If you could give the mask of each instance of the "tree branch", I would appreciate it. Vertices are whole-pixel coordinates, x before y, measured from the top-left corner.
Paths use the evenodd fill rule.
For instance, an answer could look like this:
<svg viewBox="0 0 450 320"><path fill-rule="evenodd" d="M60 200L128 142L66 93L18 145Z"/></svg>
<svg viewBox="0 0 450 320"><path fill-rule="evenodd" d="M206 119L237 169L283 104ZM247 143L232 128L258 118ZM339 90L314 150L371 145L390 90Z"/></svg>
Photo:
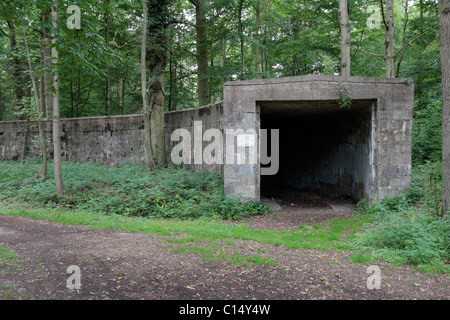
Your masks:
<svg viewBox="0 0 450 320"><path fill-rule="evenodd" d="M363 49L359 48L353 48L355 49L370 55L372 55L379 58L385 59L386 58L382 55L376 54L375 53L369 52Z"/></svg>
<svg viewBox="0 0 450 320"><path fill-rule="evenodd" d="M413 39L404 45L394 56L395 57L403 50L408 46L412 44L413 42L430 32L438 28L439 26L432 28L424 32Z"/></svg>
<svg viewBox="0 0 450 320"><path fill-rule="evenodd" d="M196 7L199 5L197 0L187 0Z"/></svg>
<svg viewBox="0 0 450 320"><path fill-rule="evenodd" d="M140 44L134 43L126 43L122 45L118 45L115 40L116 36L118 32L118 29L115 33L114 37L113 38L112 43L117 47L115 48L121 49L128 46L137 46Z"/></svg>
<svg viewBox="0 0 450 320"><path fill-rule="evenodd" d="M0 28L0 33L4 34L5 36L10 37L9 34L7 34L4 30Z"/></svg>
<svg viewBox="0 0 450 320"><path fill-rule="evenodd" d="M384 5L383 0L380 0L381 8L382 15L383 21L384 24L387 29L388 27L388 26L385 19Z"/></svg>

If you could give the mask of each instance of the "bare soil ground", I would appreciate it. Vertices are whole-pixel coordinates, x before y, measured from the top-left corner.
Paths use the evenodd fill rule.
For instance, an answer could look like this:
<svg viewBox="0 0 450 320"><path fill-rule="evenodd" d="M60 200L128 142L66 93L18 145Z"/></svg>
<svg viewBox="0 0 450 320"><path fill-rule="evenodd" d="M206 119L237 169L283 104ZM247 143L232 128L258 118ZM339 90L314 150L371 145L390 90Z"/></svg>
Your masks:
<svg viewBox="0 0 450 320"><path fill-rule="evenodd" d="M275 265L265 266L237 266L225 261L206 261L194 253L174 253L173 249L180 245L167 242L165 237L139 233L131 233L118 230L97 230L75 226L70 226L34 220L0 215L0 246L16 254L17 258L0 263L0 299L14 299L103 300L107 299L184 300L223 300L227 299L296 300L331 299L335 300L424 299L450 299L449 277L445 275L434 276L415 271L408 267L395 268L380 263L382 285L380 290L367 289L367 265L349 263L347 253L326 251L288 249L281 246L242 240L227 240L220 244L229 249L229 241L233 242L232 250L245 256L258 252L277 261ZM343 200L310 198L305 203L302 199L289 197L282 199L273 198L281 207L280 213L266 217L254 217L242 223L250 223L252 228L288 230L309 222L325 221L328 217L340 217L351 215L355 205ZM68 277L67 268L76 264L81 270L81 291L69 290L66 286Z"/></svg>
<svg viewBox="0 0 450 320"><path fill-rule="evenodd" d="M267 204L270 209L274 210L278 214L273 214L269 216L254 216L247 220L251 222L250 228L259 229L282 230L288 230L297 229L299 225L318 222L325 222L331 218L343 218L351 216L357 208L356 203L342 197L336 196L334 197L321 195L309 192L301 192L289 189L278 189L275 191L268 191L262 201Z"/></svg>

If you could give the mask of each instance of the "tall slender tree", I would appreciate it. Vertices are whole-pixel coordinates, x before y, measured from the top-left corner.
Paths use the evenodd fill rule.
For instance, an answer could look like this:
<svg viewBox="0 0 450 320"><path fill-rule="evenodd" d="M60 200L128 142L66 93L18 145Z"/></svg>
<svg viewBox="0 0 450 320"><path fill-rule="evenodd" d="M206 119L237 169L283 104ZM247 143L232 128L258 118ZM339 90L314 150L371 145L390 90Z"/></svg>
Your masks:
<svg viewBox="0 0 450 320"><path fill-rule="evenodd" d="M53 99L53 107L52 122L54 153L54 173L56 190L59 197L63 196L63 186L61 162L61 147L60 124L60 91L59 86L58 63L57 36L56 32L58 28L58 13L57 11L58 7L57 0L53 0L53 4L51 9L52 17L52 24L54 30L52 34L52 46L51 50L52 60L53 84L54 90L52 91Z"/></svg>
<svg viewBox="0 0 450 320"><path fill-rule="evenodd" d="M339 15L340 19L341 41L341 75L345 77L350 77L351 71L350 45L350 30L348 9L348 5L347 0L339 0Z"/></svg>
<svg viewBox="0 0 450 320"><path fill-rule="evenodd" d="M111 77L111 72L109 62L107 65L106 79L105 106L105 115L111 116L112 112L112 100ZM104 3L105 12L104 15L104 21L106 29L105 32L105 42L106 46L109 46L110 28L110 0L105 0Z"/></svg>
<svg viewBox="0 0 450 320"><path fill-rule="evenodd" d="M208 105L210 102L210 98L209 94L207 72L208 74L208 54L207 31L206 6L206 0L188 0L193 4L195 8L196 24L196 55L198 72L197 79L198 79L197 84L198 101L200 106Z"/></svg>
<svg viewBox="0 0 450 320"><path fill-rule="evenodd" d="M151 129L150 125L151 113L149 107L147 89L147 78L146 61L147 39L148 17L147 0L142 0L143 17L142 24L141 47L141 90L143 106L144 116L144 159L145 165L148 169L153 170L154 168L154 164L152 148L151 137Z"/></svg>
<svg viewBox="0 0 450 320"><path fill-rule="evenodd" d="M450 0L439 0L440 24L440 59L442 74L442 136L443 146L442 144L443 161L442 165L443 171L443 213L447 214L450 207Z"/></svg>
<svg viewBox="0 0 450 320"><path fill-rule="evenodd" d="M41 150L41 154L43 159L42 176L45 178L47 175L47 157L46 144L44 134L44 130L42 120L42 111L41 100L40 100L36 82L35 77L33 74L34 71L32 63L31 56L28 44L27 37L26 27L24 27L23 35L24 39L24 43L26 52L29 69L29 74L32 82L32 86L36 108L38 121L39 141Z"/></svg>
<svg viewBox="0 0 450 320"><path fill-rule="evenodd" d="M2 121L3 117L2 112L3 108L3 104L2 89L2 85L0 82L0 121Z"/></svg>
<svg viewBox="0 0 450 320"><path fill-rule="evenodd" d="M10 30L9 34L10 44L10 48L13 56L12 63L12 75L15 83L14 86L14 91L15 95L14 106L18 109L22 109L23 105L24 91L25 81L24 83L23 74L24 68L21 62L21 58L19 52L17 44L16 36L16 26L14 21L7 21L7 25Z"/></svg>
<svg viewBox="0 0 450 320"><path fill-rule="evenodd" d="M245 49L244 36L243 32L244 32L243 28L243 24L242 20L244 0L239 0L238 9L238 27L240 43L241 61L241 78L245 77L244 76L245 70Z"/></svg>
<svg viewBox="0 0 450 320"><path fill-rule="evenodd" d="M50 24L51 18L51 8L47 8L42 11L41 19L43 23L43 26L41 36L41 41L43 64L43 84L42 84L44 93L43 96L43 103L42 107L45 111L47 119L52 119L53 115L53 106L52 83L53 80L52 71L51 40L51 38L47 24Z"/></svg>

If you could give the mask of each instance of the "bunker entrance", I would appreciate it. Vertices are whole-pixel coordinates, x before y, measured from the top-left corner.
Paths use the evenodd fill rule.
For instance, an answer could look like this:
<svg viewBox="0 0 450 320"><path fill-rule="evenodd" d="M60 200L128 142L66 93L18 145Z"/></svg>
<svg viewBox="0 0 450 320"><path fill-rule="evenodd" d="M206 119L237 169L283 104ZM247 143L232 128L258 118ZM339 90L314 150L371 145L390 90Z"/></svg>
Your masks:
<svg viewBox="0 0 450 320"><path fill-rule="evenodd" d="M352 200L369 199L369 185L372 160L372 120L376 104L375 100L354 100L349 108L341 108L337 101L320 101L258 102L260 113L261 129L279 129L279 169L277 174L271 176L265 175L261 176L261 197L282 197L283 193L318 194L328 197L344 197ZM268 154L270 155L271 148L269 139Z"/></svg>

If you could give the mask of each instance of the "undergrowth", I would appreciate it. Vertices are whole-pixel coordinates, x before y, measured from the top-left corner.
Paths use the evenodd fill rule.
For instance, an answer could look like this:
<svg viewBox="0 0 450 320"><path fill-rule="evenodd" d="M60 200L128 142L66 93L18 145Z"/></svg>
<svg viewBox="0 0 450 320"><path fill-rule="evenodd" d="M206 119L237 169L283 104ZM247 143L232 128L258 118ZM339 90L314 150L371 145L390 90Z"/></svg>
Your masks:
<svg viewBox="0 0 450 320"><path fill-rule="evenodd" d="M173 166L165 167L160 167L152 172L133 162L125 163L119 167L109 167L94 163L79 163L63 162L62 166L64 187L64 196L59 199L55 191L52 165L49 164L48 178L44 180L36 177L41 165L39 159L31 159L21 163L6 161L0 162L0 199L18 200L39 206L52 208L81 209L100 214L117 214L127 216L136 216L160 218L194 219L202 217L217 217L223 219L239 219L252 215L269 213L267 207L262 202L241 202L239 199L224 195L223 180L220 175L205 172L199 173Z"/></svg>
<svg viewBox="0 0 450 320"><path fill-rule="evenodd" d="M370 217L371 222L365 225L360 233L356 234L350 242L350 247L360 252L371 252L372 257L400 264L411 264L425 270L431 268L439 272L450 272L450 267L448 263L450 259L450 220L442 214L441 196L442 180L440 163L429 163L415 169L414 180L410 189L398 197L387 197L377 203L370 206L364 201L358 202L359 214Z"/></svg>

